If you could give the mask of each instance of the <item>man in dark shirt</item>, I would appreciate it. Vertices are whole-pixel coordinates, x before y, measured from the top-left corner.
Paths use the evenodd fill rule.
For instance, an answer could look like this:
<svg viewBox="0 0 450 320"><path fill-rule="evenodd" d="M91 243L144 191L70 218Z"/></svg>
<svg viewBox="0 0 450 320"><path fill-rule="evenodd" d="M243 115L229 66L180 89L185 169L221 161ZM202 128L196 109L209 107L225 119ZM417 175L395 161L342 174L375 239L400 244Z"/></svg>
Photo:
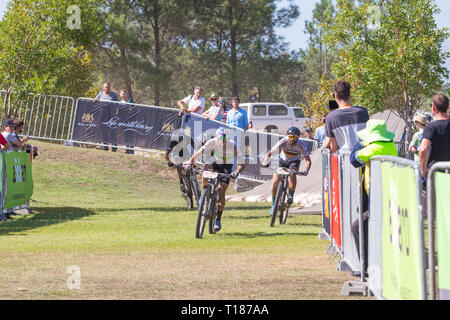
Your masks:
<svg viewBox="0 0 450 320"><path fill-rule="evenodd" d="M435 120L427 125L424 129L423 134L423 138L419 150L419 158L422 175L426 180L429 169L434 163L442 161L450 161L450 121L447 116L447 111L449 107L449 101L448 97L442 94L438 94L432 97L432 110Z"/></svg>
<svg viewBox="0 0 450 320"><path fill-rule="evenodd" d="M331 151L336 152L340 150L352 151L354 145L360 142L360 140L356 133L358 131L364 129L369 118L369 116L366 108L359 106L352 106L350 102L351 98L350 91L351 87L349 83L341 80L334 84L333 89L335 98L339 108L332 111L326 116L326 128L325 133L328 138Z"/></svg>

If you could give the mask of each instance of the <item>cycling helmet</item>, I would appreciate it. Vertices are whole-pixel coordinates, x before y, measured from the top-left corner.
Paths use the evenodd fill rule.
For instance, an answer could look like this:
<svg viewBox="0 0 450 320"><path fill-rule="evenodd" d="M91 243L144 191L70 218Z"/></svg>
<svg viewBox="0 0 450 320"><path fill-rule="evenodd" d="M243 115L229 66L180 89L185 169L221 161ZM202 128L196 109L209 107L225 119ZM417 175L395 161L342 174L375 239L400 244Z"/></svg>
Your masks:
<svg viewBox="0 0 450 320"><path fill-rule="evenodd" d="M216 130L216 135L219 139L223 140L227 140L228 132L225 128L221 127Z"/></svg>
<svg viewBox="0 0 450 320"><path fill-rule="evenodd" d="M299 129L296 127L290 127L287 131L287 135L295 135L299 137L301 133Z"/></svg>

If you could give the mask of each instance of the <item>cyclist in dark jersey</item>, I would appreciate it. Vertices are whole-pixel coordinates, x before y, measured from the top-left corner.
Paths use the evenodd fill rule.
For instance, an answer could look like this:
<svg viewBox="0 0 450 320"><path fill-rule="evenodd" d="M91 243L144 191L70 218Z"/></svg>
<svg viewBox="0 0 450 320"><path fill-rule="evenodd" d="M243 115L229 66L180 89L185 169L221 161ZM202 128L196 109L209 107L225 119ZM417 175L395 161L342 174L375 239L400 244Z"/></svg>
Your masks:
<svg viewBox="0 0 450 320"><path fill-rule="evenodd" d="M299 140L300 130L295 127L290 127L287 131L288 136L280 140L267 154L265 158L262 162L263 166L267 166L267 162L273 154L279 153L279 167L287 168L293 171L299 171L300 163L302 156L303 156L306 162L306 169L302 170L302 175L307 175L311 166L310 154L306 145L303 141ZM294 172L290 174L288 196L287 202L292 203L295 189L296 187L296 176ZM280 175L276 173L273 175L272 186L272 204L273 204L280 181ZM272 214L272 207L268 213Z"/></svg>

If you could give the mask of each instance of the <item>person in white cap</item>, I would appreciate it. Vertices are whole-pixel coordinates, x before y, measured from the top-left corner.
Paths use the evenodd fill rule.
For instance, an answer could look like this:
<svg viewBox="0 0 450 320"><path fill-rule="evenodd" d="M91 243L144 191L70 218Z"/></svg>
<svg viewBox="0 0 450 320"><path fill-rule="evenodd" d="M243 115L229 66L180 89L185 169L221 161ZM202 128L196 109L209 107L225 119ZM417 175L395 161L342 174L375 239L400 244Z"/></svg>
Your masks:
<svg viewBox="0 0 450 320"><path fill-rule="evenodd" d="M427 124L427 119L425 115L416 114L413 119L415 125L418 130L413 136L408 150L413 153L414 153L414 161L418 162L419 163L420 162L419 157L419 149L423 136L423 130Z"/></svg>

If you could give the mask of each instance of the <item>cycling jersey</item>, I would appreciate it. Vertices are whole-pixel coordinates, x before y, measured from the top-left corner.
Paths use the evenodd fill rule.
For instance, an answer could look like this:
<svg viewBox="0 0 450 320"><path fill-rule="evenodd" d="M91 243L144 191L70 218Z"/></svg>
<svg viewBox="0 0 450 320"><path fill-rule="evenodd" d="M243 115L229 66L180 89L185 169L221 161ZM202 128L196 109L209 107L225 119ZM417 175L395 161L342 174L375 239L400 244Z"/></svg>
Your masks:
<svg viewBox="0 0 450 320"><path fill-rule="evenodd" d="M291 161L300 160L303 155L305 157L310 155L310 154L306 145L302 140L298 139L296 143L292 145L289 141L288 137L285 137L278 142L271 150L272 153L276 153L280 151L280 159L285 160Z"/></svg>
<svg viewBox="0 0 450 320"><path fill-rule="evenodd" d="M200 149L203 152L207 152L203 154L207 156L212 152L213 161L207 161L208 163L212 163L214 162L218 164L233 164L235 155L234 150L237 149L237 155L238 164L244 164L245 160L234 141L230 140L220 141L217 137L207 141ZM207 159L211 157L206 157L206 161ZM225 144L225 150L223 149Z"/></svg>

